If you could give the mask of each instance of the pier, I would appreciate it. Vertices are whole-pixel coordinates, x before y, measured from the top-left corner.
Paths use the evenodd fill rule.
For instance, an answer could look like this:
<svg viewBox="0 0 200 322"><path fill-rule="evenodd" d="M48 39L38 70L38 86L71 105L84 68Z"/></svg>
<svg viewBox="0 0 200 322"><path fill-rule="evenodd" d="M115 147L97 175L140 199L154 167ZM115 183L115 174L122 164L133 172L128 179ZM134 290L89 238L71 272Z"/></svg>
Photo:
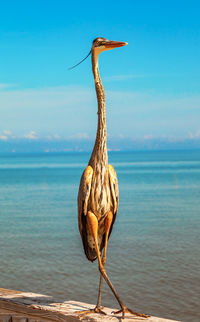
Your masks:
<svg viewBox="0 0 200 322"><path fill-rule="evenodd" d="M0 322L53 322L60 321L58 322L66 321L70 322L83 321L104 321L102 322L111 321L118 321L140 322L144 321L149 322L176 322L178 321L160 318L151 316L148 318L142 318L131 315L126 315L126 317L123 321L121 318L121 314L117 315L113 315L112 311L116 309L107 308L103 308L107 315L95 314L90 314L80 318L76 312L77 311L90 309L95 306L90 304L74 301L69 301L59 302L55 300L52 296L43 295L29 292L23 292L12 290L4 289L0 288Z"/></svg>

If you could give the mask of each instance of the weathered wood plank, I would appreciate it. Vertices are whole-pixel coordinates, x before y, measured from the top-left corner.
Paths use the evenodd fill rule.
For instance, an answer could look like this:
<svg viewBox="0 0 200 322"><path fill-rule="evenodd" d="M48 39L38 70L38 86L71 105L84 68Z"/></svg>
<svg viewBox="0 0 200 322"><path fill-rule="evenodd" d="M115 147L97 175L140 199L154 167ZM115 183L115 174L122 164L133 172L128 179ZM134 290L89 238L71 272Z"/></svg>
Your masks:
<svg viewBox="0 0 200 322"><path fill-rule="evenodd" d="M95 306L90 304L74 301L66 301L61 303L56 301L52 297L40 294L30 293L21 292L12 290L0 289L0 322L62 322L69 321L67 322L84 321L100 321L104 322L109 321L119 321L120 317L112 314L113 309L107 308L103 308L107 315L106 316L99 314L90 314L86 316L81 318L76 312L82 310L87 310ZM126 315L125 321L146 322L177 322L175 321L153 317L152 316L147 319L141 318L134 316L130 316Z"/></svg>
<svg viewBox="0 0 200 322"><path fill-rule="evenodd" d="M12 316L10 314L6 313L0 313L0 322L12 322Z"/></svg>

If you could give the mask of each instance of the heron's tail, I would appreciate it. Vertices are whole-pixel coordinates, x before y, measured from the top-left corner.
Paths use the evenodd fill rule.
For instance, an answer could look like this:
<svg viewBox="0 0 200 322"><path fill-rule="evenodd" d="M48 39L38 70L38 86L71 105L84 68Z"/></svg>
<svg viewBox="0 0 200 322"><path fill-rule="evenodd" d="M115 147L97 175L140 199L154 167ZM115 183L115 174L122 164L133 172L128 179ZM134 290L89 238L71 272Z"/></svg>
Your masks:
<svg viewBox="0 0 200 322"><path fill-rule="evenodd" d="M97 258L96 250L92 248L87 245L85 247L84 243L83 243L85 254L88 260L92 262L96 260Z"/></svg>

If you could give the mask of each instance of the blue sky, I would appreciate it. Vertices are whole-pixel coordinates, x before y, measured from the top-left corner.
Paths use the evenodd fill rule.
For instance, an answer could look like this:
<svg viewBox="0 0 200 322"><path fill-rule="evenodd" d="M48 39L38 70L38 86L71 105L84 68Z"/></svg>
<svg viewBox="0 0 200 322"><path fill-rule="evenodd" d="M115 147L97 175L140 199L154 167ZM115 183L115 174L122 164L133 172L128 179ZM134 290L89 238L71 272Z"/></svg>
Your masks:
<svg viewBox="0 0 200 322"><path fill-rule="evenodd" d="M108 133L110 138L130 138L135 139L166 138L182 140L187 139L200 138L200 60L200 1L133 1L78 1L74 2L64 1L22 1L1 1L0 13L0 140L7 141L17 138L26 138L32 140L44 138L53 139L94 138L96 131L97 109L90 58L71 72L67 68L78 62L88 54L93 39L99 35L112 40L127 41L129 46L102 53L100 57L100 71L106 92Z"/></svg>

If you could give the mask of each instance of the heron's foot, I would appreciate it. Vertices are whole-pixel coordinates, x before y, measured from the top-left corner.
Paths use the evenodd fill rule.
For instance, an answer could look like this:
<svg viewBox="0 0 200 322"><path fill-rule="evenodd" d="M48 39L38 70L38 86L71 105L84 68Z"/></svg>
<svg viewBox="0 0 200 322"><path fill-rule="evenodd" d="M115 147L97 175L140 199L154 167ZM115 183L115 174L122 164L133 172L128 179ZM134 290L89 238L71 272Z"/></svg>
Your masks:
<svg viewBox="0 0 200 322"><path fill-rule="evenodd" d="M105 315L108 315L103 311L104 307L98 306L97 306L93 309L86 310L80 311L76 311L77 314L81 317L82 317L89 314L97 313Z"/></svg>
<svg viewBox="0 0 200 322"><path fill-rule="evenodd" d="M114 314L118 314L122 313L122 319L126 318L125 317L125 313L128 313L139 317L148 318L149 316L145 314L134 312L134 311L130 309L125 306L120 310L118 311L113 312L115 311L111 312Z"/></svg>

